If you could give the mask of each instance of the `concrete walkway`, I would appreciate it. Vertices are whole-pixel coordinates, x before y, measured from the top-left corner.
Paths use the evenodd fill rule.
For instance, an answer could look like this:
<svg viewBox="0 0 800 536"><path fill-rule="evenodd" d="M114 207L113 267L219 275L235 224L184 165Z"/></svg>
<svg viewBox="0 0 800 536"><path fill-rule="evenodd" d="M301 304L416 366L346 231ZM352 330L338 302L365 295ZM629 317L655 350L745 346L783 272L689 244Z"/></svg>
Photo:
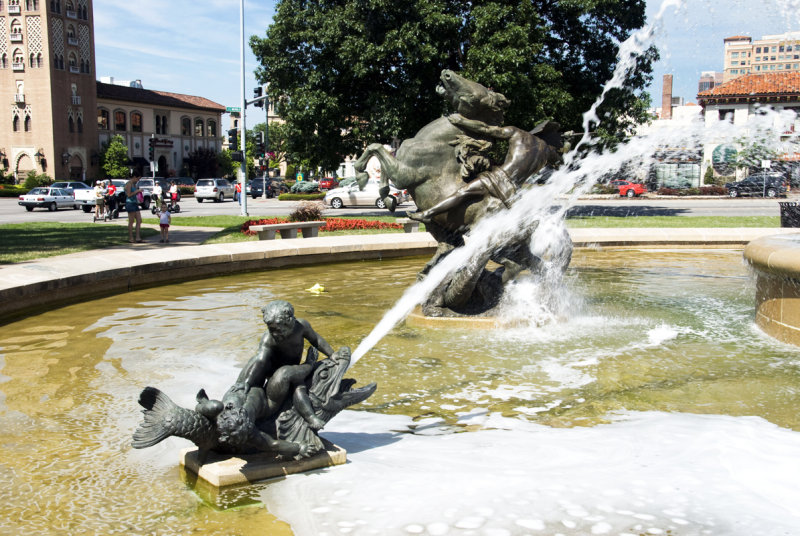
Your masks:
<svg viewBox="0 0 800 536"><path fill-rule="evenodd" d="M240 242L226 244L198 245L219 230L215 228L185 228L174 226L170 229L170 244L160 244L156 235L143 243L52 257L0 267L0 323L41 309L126 291L198 278L283 267L369 259L391 258L433 254L437 244L428 233L356 235ZM622 228L606 229L570 229L570 234L576 247L741 247L761 236L800 232L800 229L766 228L706 228L698 229Z"/></svg>

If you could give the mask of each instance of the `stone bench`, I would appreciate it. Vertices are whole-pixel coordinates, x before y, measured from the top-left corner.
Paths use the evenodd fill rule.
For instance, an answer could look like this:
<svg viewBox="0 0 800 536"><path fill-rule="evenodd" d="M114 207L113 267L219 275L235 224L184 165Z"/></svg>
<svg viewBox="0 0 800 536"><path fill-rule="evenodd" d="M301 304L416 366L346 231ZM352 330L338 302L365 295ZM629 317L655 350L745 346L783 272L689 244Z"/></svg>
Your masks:
<svg viewBox="0 0 800 536"><path fill-rule="evenodd" d="M419 231L420 222L416 220L413 220L409 218L397 218L396 222L403 225L404 230L406 233L417 232Z"/></svg>
<svg viewBox="0 0 800 536"><path fill-rule="evenodd" d="M307 222L290 222L274 224L258 225L249 226L250 230L257 232L259 240L270 240L275 239L275 233L279 231L282 239L297 238L298 230L301 230L303 238L317 237L319 232L320 227L325 225L326 221L311 221Z"/></svg>

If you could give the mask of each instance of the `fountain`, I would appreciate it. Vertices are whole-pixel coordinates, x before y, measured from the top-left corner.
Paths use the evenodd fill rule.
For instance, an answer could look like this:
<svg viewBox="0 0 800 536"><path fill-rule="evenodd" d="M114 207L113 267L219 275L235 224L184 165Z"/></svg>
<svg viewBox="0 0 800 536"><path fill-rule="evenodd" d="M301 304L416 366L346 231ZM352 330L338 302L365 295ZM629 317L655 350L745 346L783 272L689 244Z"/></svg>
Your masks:
<svg viewBox="0 0 800 536"><path fill-rule="evenodd" d="M736 249L576 249L564 274L555 254L555 284L546 277L519 279L502 300L502 313L514 328L484 331L431 329L399 323L459 266L533 215L539 223L529 251L546 261L560 244L546 240L563 235L563 211L601 172L622 167L625 160L643 160L660 143L704 135L700 127L632 139L624 155L594 154L513 204L501 223L490 217L473 227L474 239L450 253L415 284L425 258L338 264L330 280L321 281L317 266L181 283L60 308L4 326L0 339L3 375L0 379L0 469L5 477L0 533L63 533L412 534L672 534L779 535L793 533L798 525L800 424L795 397L800 376L796 350L753 327L750 276ZM188 443L173 436L146 450L132 450L129 443L140 416L131 409L144 386L156 383L180 405L193 408L198 385L215 397L224 393L252 351L252 336L262 330L258 307L276 298L291 299L300 314L337 346L356 346L349 372L360 384L377 378L381 388L355 410L344 410L319 436L348 450L351 464L270 482L222 490L208 489L177 465L178 451ZM310 280L322 282L329 292L315 295L304 292ZM565 199L558 211L549 211L552 199Z"/></svg>

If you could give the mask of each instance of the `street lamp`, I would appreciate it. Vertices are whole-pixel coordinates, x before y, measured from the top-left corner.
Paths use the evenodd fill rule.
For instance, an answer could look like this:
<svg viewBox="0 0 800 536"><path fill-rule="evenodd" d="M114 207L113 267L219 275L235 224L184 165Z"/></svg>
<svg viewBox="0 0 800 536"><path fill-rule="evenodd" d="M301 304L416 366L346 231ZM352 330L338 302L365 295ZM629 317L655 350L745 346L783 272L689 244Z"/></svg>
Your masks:
<svg viewBox="0 0 800 536"><path fill-rule="evenodd" d="M62 158L62 163L64 166L68 165L71 155L68 151L68 150L65 149L61 156Z"/></svg>

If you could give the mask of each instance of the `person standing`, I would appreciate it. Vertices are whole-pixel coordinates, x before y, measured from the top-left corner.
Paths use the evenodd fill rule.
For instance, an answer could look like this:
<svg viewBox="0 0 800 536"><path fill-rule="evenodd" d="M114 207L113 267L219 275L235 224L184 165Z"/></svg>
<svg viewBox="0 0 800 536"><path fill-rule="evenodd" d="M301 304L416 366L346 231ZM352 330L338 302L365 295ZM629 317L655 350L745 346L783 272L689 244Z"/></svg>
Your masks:
<svg viewBox="0 0 800 536"><path fill-rule="evenodd" d="M178 202L178 196L179 198L178 191L179 193L178 187L175 181L172 181L169 189L170 199L173 206Z"/></svg>
<svg viewBox="0 0 800 536"><path fill-rule="evenodd" d="M242 201L241 196L242 198L242 188L241 181L237 181L235 185L235 195L234 195L236 202L237 200L241 206Z"/></svg>
<svg viewBox="0 0 800 536"><path fill-rule="evenodd" d="M156 205L156 208L160 210L162 203L163 189L159 181L156 179L153 189L153 200Z"/></svg>
<svg viewBox="0 0 800 536"><path fill-rule="evenodd" d="M98 180L96 183L94 190L95 200L95 210L94 219L95 221L103 219L105 215L105 198L106 192L102 181Z"/></svg>
<svg viewBox="0 0 800 536"><path fill-rule="evenodd" d="M169 229L171 222L171 214L169 211L166 203L162 203L160 208L159 219L161 238L160 243L169 243Z"/></svg>
<svg viewBox="0 0 800 536"><path fill-rule="evenodd" d="M107 180L107 195L106 193L107 200L106 202L107 206L107 211L109 215L109 220L113 219L114 215L114 211L116 208L117 200L116 196L117 192L117 189L112 180Z"/></svg>
<svg viewBox="0 0 800 536"><path fill-rule="evenodd" d="M138 184L140 177L135 175L126 182L124 189L126 197L125 200L125 206L128 217L128 231L130 243L139 243L143 242L140 232L142 220L138 198L144 191L138 188ZM134 223L135 225L135 241L133 233Z"/></svg>

